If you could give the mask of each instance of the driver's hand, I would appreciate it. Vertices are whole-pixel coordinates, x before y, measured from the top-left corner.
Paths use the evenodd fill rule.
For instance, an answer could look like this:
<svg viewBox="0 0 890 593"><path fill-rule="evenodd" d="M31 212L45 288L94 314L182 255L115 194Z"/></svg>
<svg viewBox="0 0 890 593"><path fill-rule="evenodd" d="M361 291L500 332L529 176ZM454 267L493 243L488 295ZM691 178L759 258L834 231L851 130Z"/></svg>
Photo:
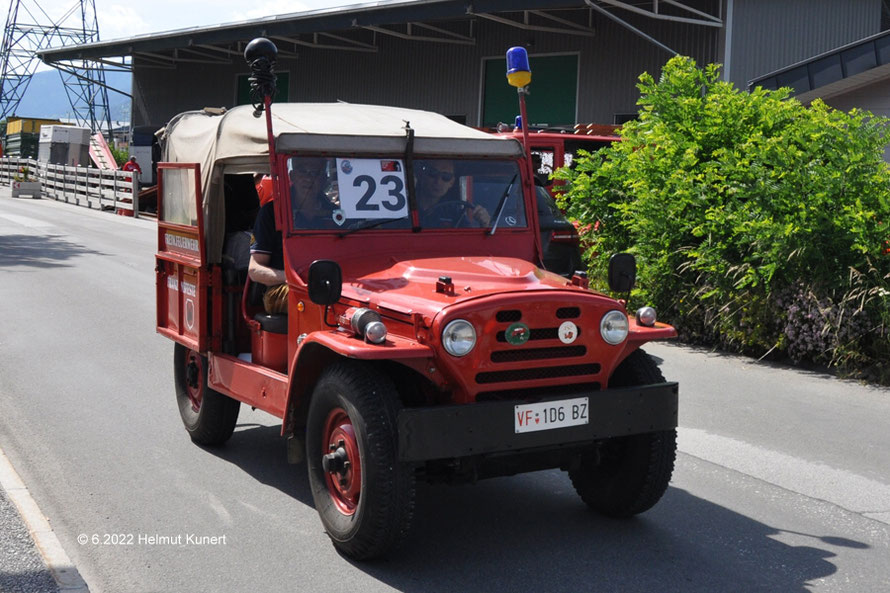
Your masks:
<svg viewBox="0 0 890 593"><path fill-rule="evenodd" d="M488 226L491 220L490 215L486 209L480 205L478 205L473 208L471 216L475 220L482 226Z"/></svg>

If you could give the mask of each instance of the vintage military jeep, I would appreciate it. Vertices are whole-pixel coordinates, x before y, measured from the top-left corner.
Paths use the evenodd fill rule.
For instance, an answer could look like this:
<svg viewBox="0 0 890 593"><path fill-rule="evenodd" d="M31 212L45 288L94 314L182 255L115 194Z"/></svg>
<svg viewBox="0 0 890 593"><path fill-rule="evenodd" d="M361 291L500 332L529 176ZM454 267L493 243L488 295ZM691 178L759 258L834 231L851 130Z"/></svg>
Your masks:
<svg viewBox="0 0 890 593"><path fill-rule="evenodd" d="M521 142L470 129L434 113L390 107L340 104L276 104L265 122L247 105L223 113L199 111L178 115L160 134L165 162L160 163L157 271L157 331L173 340L176 394L184 426L195 443L218 446L233 434L241 402L281 418L289 453L305 459L316 508L335 547L358 559L382 555L400 541L410 525L416 481L463 481L550 468L566 469L579 495L592 509L611 516L630 516L651 508L667 489L675 459L678 385L666 382L652 358L639 349L646 341L675 337L675 329L655 321L651 308L628 314L625 302L587 289L581 276L569 279L541 270L532 173ZM271 172L275 186L274 219L282 237L283 265L289 291L286 314L265 314L254 283L246 278L247 240L258 205L253 175ZM620 254L613 262L614 289L627 294L634 274L632 257ZM450 195L434 203L424 194L447 184ZM313 217L305 212L304 189L313 189Z"/></svg>

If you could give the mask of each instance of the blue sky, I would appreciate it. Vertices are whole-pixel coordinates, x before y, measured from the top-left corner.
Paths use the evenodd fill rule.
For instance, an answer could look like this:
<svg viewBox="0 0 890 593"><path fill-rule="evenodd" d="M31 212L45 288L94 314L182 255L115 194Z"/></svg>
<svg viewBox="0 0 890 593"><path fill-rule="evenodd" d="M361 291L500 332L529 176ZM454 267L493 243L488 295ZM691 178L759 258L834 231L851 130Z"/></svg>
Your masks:
<svg viewBox="0 0 890 593"><path fill-rule="evenodd" d="M126 2L119 0L95 0L101 40L108 40L125 38L140 34L152 33L205 25L220 24L283 14L361 3L354 0L258 0L253 2L242 0L154 0L150 2ZM39 5L51 19L59 19L78 3L67 0L38 0ZM22 5L28 5L36 13L35 0L23 0Z"/></svg>

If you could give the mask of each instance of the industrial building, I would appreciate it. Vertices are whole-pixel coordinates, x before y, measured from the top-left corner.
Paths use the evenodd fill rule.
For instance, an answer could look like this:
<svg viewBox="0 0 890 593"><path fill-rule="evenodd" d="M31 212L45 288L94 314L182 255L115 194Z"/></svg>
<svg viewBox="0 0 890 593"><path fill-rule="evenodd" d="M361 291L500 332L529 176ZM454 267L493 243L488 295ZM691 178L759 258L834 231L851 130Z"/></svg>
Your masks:
<svg viewBox="0 0 890 593"><path fill-rule="evenodd" d="M392 105L433 110L473 126L492 126L501 121L512 122L516 112L515 93L504 81L504 50L523 44L529 51L533 73L529 110L531 124L563 126L579 122L620 123L636 113L637 77L644 71L656 74L674 52L693 57L698 63L722 63L724 78L744 89L752 80L881 33L888 20L882 0L540 0L419 0L379 2L276 16L231 24L195 28L43 51L40 58L49 63L95 58L115 63L123 55L132 66L133 124L136 129L161 127L176 113L207 106L228 107L247 102L248 70L242 55L245 44L257 36L270 37L278 46L279 101L341 101Z"/></svg>

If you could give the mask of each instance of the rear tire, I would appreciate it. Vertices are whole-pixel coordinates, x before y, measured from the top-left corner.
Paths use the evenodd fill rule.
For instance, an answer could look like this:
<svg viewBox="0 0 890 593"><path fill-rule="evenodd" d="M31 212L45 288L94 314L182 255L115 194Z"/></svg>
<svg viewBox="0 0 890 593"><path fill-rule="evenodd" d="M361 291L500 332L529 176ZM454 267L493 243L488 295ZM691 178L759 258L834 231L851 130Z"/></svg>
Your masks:
<svg viewBox="0 0 890 593"><path fill-rule="evenodd" d="M326 531L335 547L346 556L359 560L382 556L400 543L407 534L413 514L415 480L412 465L398 462L397 414L400 407L394 386L390 379L365 363L343 360L324 371L313 393L308 412L306 449L309 480L316 508Z"/></svg>
<svg viewBox="0 0 890 593"><path fill-rule="evenodd" d="M240 408L240 402L209 388L207 381L208 363L206 357L177 343L174 347L174 373L177 401L182 421L192 441L198 444L211 446L224 444L231 436L236 424Z"/></svg>
<svg viewBox="0 0 890 593"><path fill-rule="evenodd" d="M676 429L608 439L581 455L578 464L568 472L573 485L584 502L593 510L610 517L629 517L651 509L665 493L671 478L676 454ZM630 387L665 382L664 377L651 357L642 350L637 350L622 362L609 381L609 387Z"/></svg>

